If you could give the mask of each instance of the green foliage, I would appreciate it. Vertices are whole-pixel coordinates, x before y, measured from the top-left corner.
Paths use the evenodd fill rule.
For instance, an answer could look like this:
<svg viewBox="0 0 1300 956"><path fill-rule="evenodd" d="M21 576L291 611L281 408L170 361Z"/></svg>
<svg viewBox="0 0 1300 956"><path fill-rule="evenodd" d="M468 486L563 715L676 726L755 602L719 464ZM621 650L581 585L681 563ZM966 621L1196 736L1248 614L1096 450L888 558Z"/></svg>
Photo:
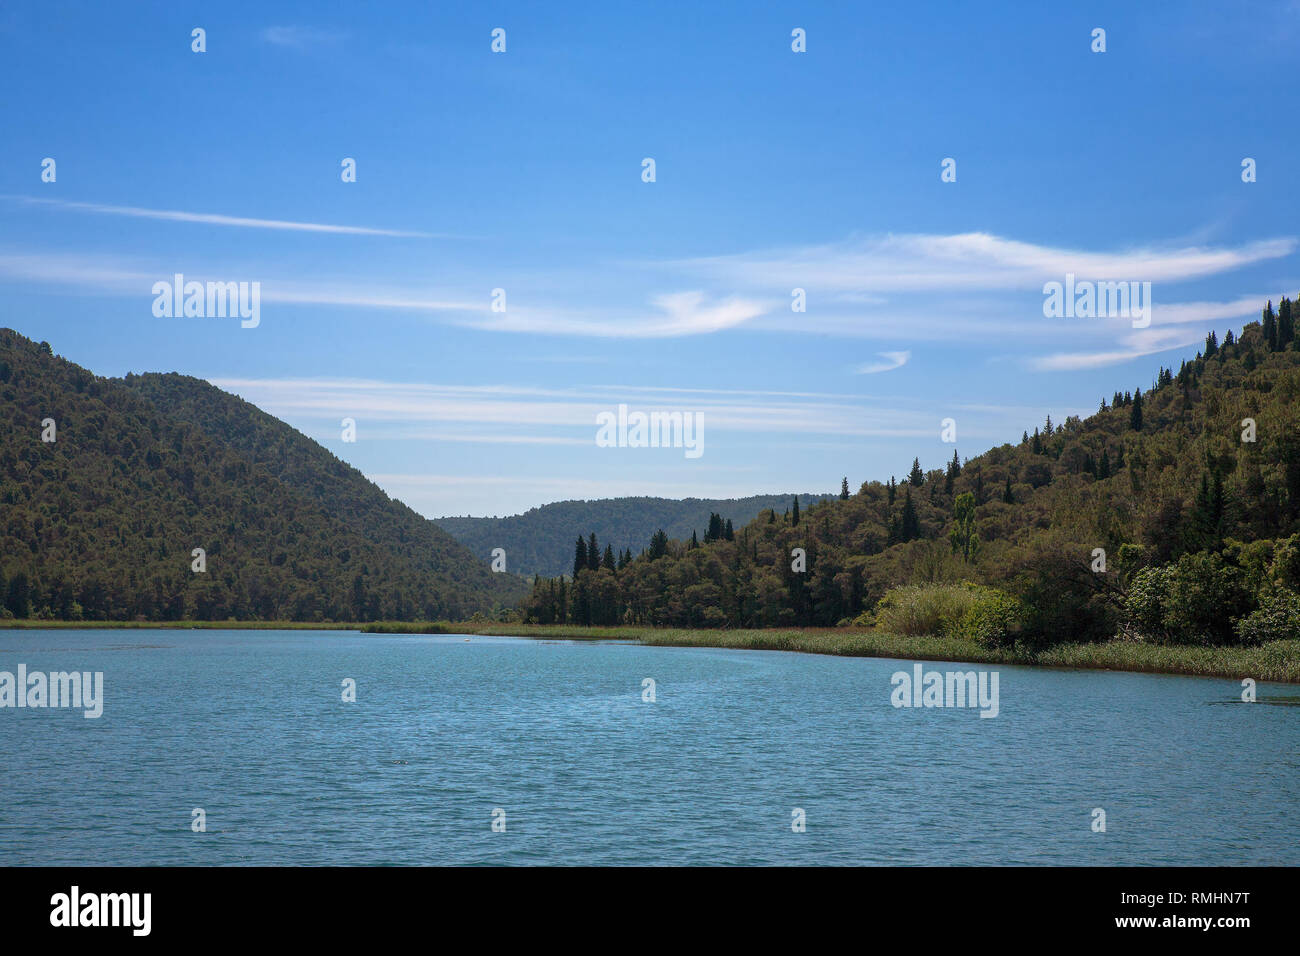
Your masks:
<svg viewBox="0 0 1300 956"><path fill-rule="evenodd" d="M983 589L962 617L957 628L957 634L988 648L1009 648L1015 645L1023 630L1024 610L1020 602L1016 598L995 589Z"/></svg>
<svg viewBox="0 0 1300 956"><path fill-rule="evenodd" d="M1250 614L1237 622L1235 631L1238 642L1248 646L1256 646L1275 641L1300 639L1300 595L1285 589L1279 589L1261 600L1258 607Z"/></svg>
<svg viewBox="0 0 1300 956"><path fill-rule="evenodd" d="M907 585L891 588L877 603L873 613L876 626L888 632L910 636L934 635L940 636L957 634L965 617L985 596L981 589L967 585Z"/></svg>
<svg viewBox="0 0 1300 956"><path fill-rule="evenodd" d="M954 507L954 522L949 537L953 553L960 555L965 562L974 562L979 552L980 542L975 522L975 498L972 492L964 492L956 496Z"/></svg>
<svg viewBox="0 0 1300 956"><path fill-rule="evenodd" d="M1234 639L1233 622L1249 612L1252 600L1243 571L1220 554L1211 552L1183 555L1175 564L1141 571L1131 586L1126 605L1130 621L1142 634L1173 643L1197 643L1208 644L1231 643Z"/></svg>
<svg viewBox="0 0 1300 956"><path fill-rule="evenodd" d="M314 621L461 616L511 605L527 590L524 582L511 575L491 573L485 555L473 555L437 526L389 497L356 470L292 428L206 382L173 374L101 379L10 330L0 330L0 357L8 378L0 388L0 519L0 573L6 582L3 602L11 614L86 620L279 620ZM57 422L57 441L41 442L41 421L49 416ZM191 571L192 548L206 549L207 573Z"/></svg>
<svg viewBox="0 0 1300 956"><path fill-rule="evenodd" d="M971 624L991 642L1014 641L1018 653L1043 653L1061 643L1108 640L1122 628L1151 638L1140 653L1164 660L1154 649L1177 642L1232 644L1240 638L1235 624L1253 614L1275 586L1300 592L1300 352L1280 342L1276 321L1271 342L1256 322L1212 345L1216 352L1155 373L1153 388L1119 391L1090 418L1071 417L1025 431L1022 440L926 473L917 457L901 483L866 481L855 494L801 508L797 528L779 504L730 536L687 549L691 528L653 545L649 554L617 569L615 603L628 623L660 627L832 627L843 619L897 623L898 628L963 630L916 595L905 602L896 587L951 587L959 577L1005 594L1010 601L972 613ZM807 550L806 572L791 570L793 548ZM1100 547L1110 556L1108 569L1092 569L1092 552ZM1242 441L1242 419L1256 421L1257 441ZM569 525L562 534L566 544L581 525ZM865 611L890 595L875 615ZM696 605L711 601L711 614Z"/></svg>

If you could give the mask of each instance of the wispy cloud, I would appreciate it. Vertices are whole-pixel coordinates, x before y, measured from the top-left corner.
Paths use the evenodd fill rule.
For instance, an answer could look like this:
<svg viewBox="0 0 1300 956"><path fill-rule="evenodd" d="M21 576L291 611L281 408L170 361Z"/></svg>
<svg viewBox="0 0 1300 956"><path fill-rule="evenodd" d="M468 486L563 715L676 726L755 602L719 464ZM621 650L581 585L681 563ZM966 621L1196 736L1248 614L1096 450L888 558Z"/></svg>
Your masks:
<svg viewBox="0 0 1300 956"><path fill-rule="evenodd" d="M1193 302L1156 305L1152 306L1152 324L1150 328L1122 334L1115 339L1121 347L1097 351L1085 350L1055 353L1030 359L1029 367L1042 371L1070 371L1113 366L1163 352L1194 345L1202 341L1208 329L1226 320L1243 323L1258 316L1266 295L1249 295L1227 302ZM1184 326L1199 325L1201 330L1191 330Z"/></svg>
<svg viewBox="0 0 1300 956"><path fill-rule="evenodd" d="M771 393L683 388L669 396L659 387L597 385L558 389L503 385L441 385L341 379L258 379L214 377L212 384L237 394L273 414L291 420L339 421L343 417L367 418L373 423L457 426L456 434L486 441L519 434L520 425L533 429L551 428L557 437L580 437L592 444L597 414L625 403L649 410L689 410L701 414L711 430L799 436L937 437L941 415L924 403L902 408L895 397L876 399L813 393ZM400 433L412 438L419 432L406 430Z"/></svg>
<svg viewBox="0 0 1300 956"><path fill-rule="evenodd" d="M465 318L458 323L487 331L577 335L604 338L662 338L704 334L735 328L771 310L771 303L735 296L713 301L701 290L657 295L651 301L653 312L629 312L626 306L598 311L510 305L507 312L483 314Z"/></svg>
<svg viewBox="0 0 1300 956"><path fill-rule="evenodd" d="M874 374L900 368L910 360L911 351L886 351L877 353L884 361L860 365L855 370L855 374Z"/></svg>
<svg viewBox="0 0 1300 956"><path fill-rule="evenodd" d="M261 40L273 45L303 50L308 48L329 45L339 42L345 38L347 34L313 27L299 25L267 26L259 35Z"/></svg>
<svg viewBox="0 0 1300 956"><path fill-rule="evenodd" d="M1030 359L1029 366L1040 371L1072 371L1104 367L1121 364L1140 358L1196 344L1203 338L1198 333L1181 330L1158 330L1152 329L1124 337L1119 341L1123 348L1092 352L1062 352Z"/></svg>
<svg viewBox="0 0 1300 956"><path fill-rule="evenodd" d="M948 235L896 234L825 244L673 261L665 264L747 287L788 289L796 287L862 295L893 292L986 289L1041 289L1042 282L1072 273L1081 279L1172 281L1204 277L1291 254L1298 247L1295 237L1266 239L1234 247L1185 246L1176 248L1140 247L1116 251L1085 251L1028 243L979 232Z"/></svg>
<svg viewBox="0 0 1300 956"><path fill-rule="evenodd" d="M249 228L346 235L359 235L416 238L456 238L448 235L414 231L235 216L221 214L174 210L161 210L138 207L5 195L0 198L26 204L51 206L66 210L167 221Z"/></svg>

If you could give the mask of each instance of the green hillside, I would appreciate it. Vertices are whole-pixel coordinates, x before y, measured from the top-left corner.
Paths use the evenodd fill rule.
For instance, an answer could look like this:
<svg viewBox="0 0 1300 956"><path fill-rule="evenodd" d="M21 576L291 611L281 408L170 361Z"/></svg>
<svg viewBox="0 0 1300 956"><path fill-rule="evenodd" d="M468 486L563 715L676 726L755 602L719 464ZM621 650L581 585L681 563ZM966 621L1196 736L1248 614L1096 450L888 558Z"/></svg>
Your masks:
<svg viewBox="0 0 1300 956"><path fill-rule="evenodd" d="M1042 645L1123 635L1135 640L1220 644L1300 637L1300 357L1289 300L1235 336L1208 337L1205 352L1175 371L1161 369L1149 389L1110 395L1092 417L1043 422L1016 444L1004 445L927 474L916 465L901 479L865 484L847 500L831 500L794 515L766 512L728 539L693 545L661 540L623 568L588 567L575 582L539 581L526 607L528 620L723 627L876 623L902 633L959 633L992 644ZM803 569L795 568L797 547L805 551ZM575 523L570 539L586 529Z"/></svg>
<svg viewBox="0 0 1300 956"><path fill-rule="evenodd" d="M386 495L357 471L288 426L203 381L176 375L131 376L126 380L104 379L53 355L50 349L7 329L0 335L0 547L0 615L97 620L357 620L462 617L516 601L525 588L519 578L495 573L442 530ZM192 571L195 547L206 551L206 572ZM44 419L55 421L55 442L42 441Z"/></svg>
<svg viewBox="0 0 1300 956"><path fill-rule="evenodd" d="M575 535L595 532L602 546L608 543L619 553L628 548L638 552L656 531L662 529L672 538L689 539L693 531L703 536L714 512L738 527L752 520L764 508L788 508L793 494L777 494L728 499L629 497L594 500L567 500L533 508L523 514L500 518L468 517L444 517L433 520L480 556L489 555L494 547L506 548L510 570L525 574L557 575L570 572L573 563ZM801 494L800 501L808 504L831 496Z"/></svg>

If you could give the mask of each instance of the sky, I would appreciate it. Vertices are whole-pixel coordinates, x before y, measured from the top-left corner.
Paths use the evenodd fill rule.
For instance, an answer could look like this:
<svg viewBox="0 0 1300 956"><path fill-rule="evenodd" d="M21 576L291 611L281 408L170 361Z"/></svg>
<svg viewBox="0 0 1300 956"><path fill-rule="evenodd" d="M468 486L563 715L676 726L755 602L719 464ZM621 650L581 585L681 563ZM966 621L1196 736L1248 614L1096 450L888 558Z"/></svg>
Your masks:
<svg viewBox="0 0 1300 956"><path fill-rule="evenodd" d="M71 3L8 1L0 11L0 322L101 375L170 370L206 378L300 429L425 515L508 515L555 500L633 495L725 497L852 486L983 452L1045 421L1093 413L1104 395L1150 385L1159 369L1195 355L1210 330L1240 329L1270 299L1298 293L1300 3L720 3ZM257 282L258 325L227 316L156 316L156 282ZM619 409L692 415L701 450L598 445L597 417ZM1146 327L1130 315L1047 315L1045 286L1075 282L1124 282L1152 303Z"/></svg>

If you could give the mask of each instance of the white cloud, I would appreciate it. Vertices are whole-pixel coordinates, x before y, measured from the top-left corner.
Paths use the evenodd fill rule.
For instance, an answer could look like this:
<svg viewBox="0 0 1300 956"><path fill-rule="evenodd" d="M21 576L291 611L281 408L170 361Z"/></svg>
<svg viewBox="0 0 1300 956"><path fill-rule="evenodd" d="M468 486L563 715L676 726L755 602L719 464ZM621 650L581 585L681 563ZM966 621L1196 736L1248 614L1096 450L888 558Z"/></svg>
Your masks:
<svg viewBox="0 0 1300 956"><path fill-rule="evenodd" d="M538 308L511 304L505 313L489 313L465 319L458 323L489 331L577 335L605 338L661 338L705 334L735 328L769 311L771 304L735 296L710 303L705 293L698 290L656 295L652 300L656 314L630 313L624 308L603 310L595 313L571 309Z"/></svg>
<svg viewBox="0 0 1300 956"><path fill-rule="evenodd" d="M359 235L416 238L453 238L424 232L246 217L175 210L159 210L139 207L15 196L0 196L4 199L26 204L51 206L68 210L157 220L260 229L295 231L345 235Z"/></svg>
<svg viewBox="0 0 1300 956"><path fill-rule="evenodd" d="M261 30L260 37L263 41L274 45L293 48L301 50L314 46L328 45L343 40L345 34L317 28L297 25L271 26Z"/></svg>
<svg viewBox="0 0 1300 956"><path fill-rule="evenodd" d="M1265 239L1232 248L1189 246L1175 248L1139 247L1126 250L1096 252L1039 245L977 232L950 235L897 234L803 247L680 260L666 264L741 286L786 290L795 287L864 295L894 292L927 292L984 289L1022 290L1041 289L1042 283L1072 273L1079 279L1165 282L1203 277L1291 254L1298 246L1295 238Z"/></svg>
<svg viewBox="0 0 1300 956"><path fill-rule="evenodd" d="M911 351L886 351L876 353L886 361L864 364L856 368L855 374L875 374L900 368L910 360Z"/></svg>

